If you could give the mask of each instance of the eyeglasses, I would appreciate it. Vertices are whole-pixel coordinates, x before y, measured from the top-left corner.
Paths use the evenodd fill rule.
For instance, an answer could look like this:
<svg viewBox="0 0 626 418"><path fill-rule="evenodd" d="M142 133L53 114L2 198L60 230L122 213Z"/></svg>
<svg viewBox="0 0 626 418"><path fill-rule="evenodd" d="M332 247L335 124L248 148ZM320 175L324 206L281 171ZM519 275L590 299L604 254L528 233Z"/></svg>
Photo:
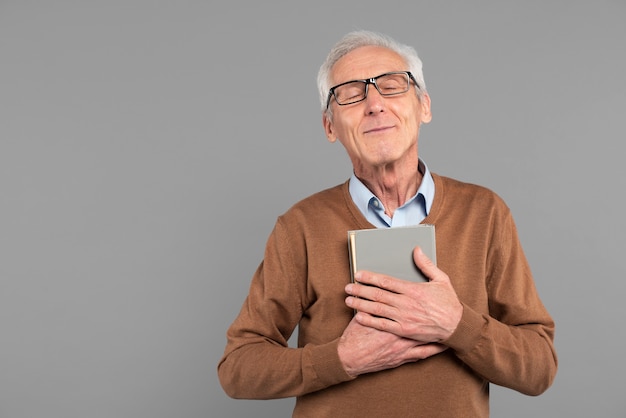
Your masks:
<svg viewBox="0 0 626 418"><path fill-rule="evenodd" d="M373 78L345 82L332 87L329 91L326 108L328 109L332 95L340 106L356 103L366 99L368 92L368 87L371 83L382 96L392 96L406 93L409 89L411 80L419 89L419 85L409 70L400 72L391 72L383 74Z"/></svg>

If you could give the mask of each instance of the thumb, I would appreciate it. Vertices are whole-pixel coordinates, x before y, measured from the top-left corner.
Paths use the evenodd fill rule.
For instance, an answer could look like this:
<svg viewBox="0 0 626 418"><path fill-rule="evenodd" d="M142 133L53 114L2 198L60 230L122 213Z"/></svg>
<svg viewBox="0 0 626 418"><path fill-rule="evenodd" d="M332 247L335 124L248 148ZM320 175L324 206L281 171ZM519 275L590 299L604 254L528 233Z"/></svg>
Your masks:
<svg viewBox="0 0 626 418"><path fill-rule="evenodd" d="M419 246L414 248L413 255L414 261L416 265L422 272L430 281L441 281L447 279L447 275L436 266L428 257L422 250Z"/></svg>

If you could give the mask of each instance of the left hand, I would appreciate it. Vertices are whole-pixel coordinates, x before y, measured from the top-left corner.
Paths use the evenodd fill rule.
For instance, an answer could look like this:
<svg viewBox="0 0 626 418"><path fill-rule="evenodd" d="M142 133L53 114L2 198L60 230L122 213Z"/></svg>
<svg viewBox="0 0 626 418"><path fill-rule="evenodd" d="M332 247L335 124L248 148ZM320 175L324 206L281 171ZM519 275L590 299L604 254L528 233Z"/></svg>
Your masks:
<svg viewBox="0 0 626 418"><path fill-rule="evenodd" d="M411 282L380 274L364 271L357 272L355 279L358 283L348 284L345 289L347 295L346 304L357 311L355 318L362 325L422 342L442 342L448 339L455 330L462 316L463 308L447 274L434 265L418 246L413 253L415 263L429 280L427 283Z"/></svg>

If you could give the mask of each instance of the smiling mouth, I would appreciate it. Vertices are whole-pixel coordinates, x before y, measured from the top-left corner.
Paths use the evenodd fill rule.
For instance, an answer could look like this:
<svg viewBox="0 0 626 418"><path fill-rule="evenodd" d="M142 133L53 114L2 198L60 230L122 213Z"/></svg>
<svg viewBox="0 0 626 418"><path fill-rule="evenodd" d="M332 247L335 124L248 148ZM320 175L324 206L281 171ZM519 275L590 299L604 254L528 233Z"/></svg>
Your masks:
<svg viewBox="0 0 626 418"><path fill-rule="evenodd" d="M382 127L378 127L366 130L365 132L364 130L364 134L375 133L391 129L394 126L380 126Z"/></svg>

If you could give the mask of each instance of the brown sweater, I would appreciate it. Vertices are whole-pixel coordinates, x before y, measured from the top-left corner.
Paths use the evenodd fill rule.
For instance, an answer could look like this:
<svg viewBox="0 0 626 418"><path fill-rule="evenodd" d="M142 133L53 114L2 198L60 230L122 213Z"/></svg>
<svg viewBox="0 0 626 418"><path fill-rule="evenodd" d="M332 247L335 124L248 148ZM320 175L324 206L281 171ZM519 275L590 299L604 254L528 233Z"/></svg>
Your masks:
<svg viewBox="0 0 626 418"><path fill-rule="evenodd" d="M551 385L557 370L557 359L553 344L554 323L539 298L508 207L497 195L487 189L433 174L435 185L435 197L430 213L423 223L435 224L438 266L449 275L464 308L462 319L453 335L445 343L451 349L422 361L352 379L342 368L337 353L338 339L354 313L344 303L344 287L350 280L347 243L347 230L373 228L353 203L346 183L313 195L297 203L278 219L267 243L264 259L253 277L249 293L238 316L227 332L227 345L217 372L224 390L230 397L260 399L297 396L293 417L446 417L485 417L489 416L488 383L492 382L531 395L541 394ZM298 348L289 348L287 342L298 326Z"/></svg>

